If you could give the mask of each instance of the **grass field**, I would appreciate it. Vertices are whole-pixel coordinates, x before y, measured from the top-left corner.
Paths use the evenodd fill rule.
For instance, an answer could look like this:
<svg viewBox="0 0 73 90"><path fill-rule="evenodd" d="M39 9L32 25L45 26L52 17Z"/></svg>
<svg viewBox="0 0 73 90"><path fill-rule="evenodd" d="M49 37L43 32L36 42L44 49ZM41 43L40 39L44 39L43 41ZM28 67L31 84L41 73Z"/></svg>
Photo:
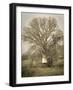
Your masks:
<svg viewBox="0 0 73 90"><path fill-rule="evenodd" d="M64 66L62 64L61 66L57 65L49 67L45 66L47 67L43 67L31 66L33 67L25 66L23 64L22 69L22 77L26 77L39 76L51 76L64 75Z"/></svg>

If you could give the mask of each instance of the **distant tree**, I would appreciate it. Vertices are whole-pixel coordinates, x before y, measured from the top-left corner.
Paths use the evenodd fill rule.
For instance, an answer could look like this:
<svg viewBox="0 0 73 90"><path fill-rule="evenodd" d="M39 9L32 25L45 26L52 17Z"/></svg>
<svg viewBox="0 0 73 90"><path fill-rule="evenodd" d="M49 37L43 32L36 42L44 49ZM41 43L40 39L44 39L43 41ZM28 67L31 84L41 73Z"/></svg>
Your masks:
<svg viewBox="0 0 73 90"><path fill-rule="evenodd" d="M41 63L42 62L43 63L47 63L48 61L48 57L52 57L52 55L55 56L56 54L56 48L58 44L58 42L63 41L63 32L61 30L60 31L58 27L57 20L55 18L51 17L45 18L46 17L42 18L38 17L39 18L33 18L29 24L28 27L24 27L24 32L22 34L22 39L25 41L27 41L33 44L31 48L34 48L31 50L33 50L32 54L35 53L40 53L42 57ZM54 49L54 53L53 55L53 51Z"/></svg>
<svg viewBox="0 0 73 90"><path fill-rule="evenodd" d="M22 60L27 60L28 59L28 55L24 55L24 53L22 56Z"/></svg>

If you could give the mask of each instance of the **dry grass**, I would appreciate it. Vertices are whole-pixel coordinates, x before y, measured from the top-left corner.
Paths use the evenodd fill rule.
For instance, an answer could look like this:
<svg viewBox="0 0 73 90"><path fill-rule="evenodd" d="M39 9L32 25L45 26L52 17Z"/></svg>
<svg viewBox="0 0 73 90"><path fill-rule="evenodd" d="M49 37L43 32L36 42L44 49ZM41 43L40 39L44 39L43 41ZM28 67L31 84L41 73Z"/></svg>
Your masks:
<svg viewBox="0 0 73 90"><path fill-rule="evenodd" d="M64 75L64 70L63 66L59 67L60 66L54 66L50 67L33 67L29 68L31 67L26 68L28 67L23 67L22 70L22 77L26 77L37 76L53 76L60 75Z"/></svg>

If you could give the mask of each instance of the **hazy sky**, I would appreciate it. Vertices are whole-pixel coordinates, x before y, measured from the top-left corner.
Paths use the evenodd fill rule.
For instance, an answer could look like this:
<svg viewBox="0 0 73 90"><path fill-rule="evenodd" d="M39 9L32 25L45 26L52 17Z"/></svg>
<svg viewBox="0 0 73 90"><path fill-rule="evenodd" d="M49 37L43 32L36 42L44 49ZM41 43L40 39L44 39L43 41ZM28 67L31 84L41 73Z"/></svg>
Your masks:
<svg viewBox="0 0 73 90"><path fill-rule="evenodd" d="M23 31L25 29L22 29L26 26L28 26L28 23L33 19L31 18L38 17L46 17L46 18L50 16L56 18L59 28L60 29L63 31L64 31L64 15L62 14L57 14L45 13L46 14L42 13L36 13L26 12L22 12L21 15L21 30ZM30 46L28 42L26 42L26 43L22 41L21 45L22 43L21 47L22 46L21 48L22 54L27 52L29 50Z"/></svg>
<svg viewBox="0 0 73 90"><path fill-rule="evenodd" d="M63 31L64 29L64 15L62 14L52 14L44 13L46 14L42 13L38 14L40 13L30 13L32 12L29 13L25 12L27 13L23 12L21 14L22 29L23 31L23 29L26 25L27 27L30 20L31 22L32 18L37 17L46 17L46 18L50 16L56 18L58 24L60 29Z"/></svg>

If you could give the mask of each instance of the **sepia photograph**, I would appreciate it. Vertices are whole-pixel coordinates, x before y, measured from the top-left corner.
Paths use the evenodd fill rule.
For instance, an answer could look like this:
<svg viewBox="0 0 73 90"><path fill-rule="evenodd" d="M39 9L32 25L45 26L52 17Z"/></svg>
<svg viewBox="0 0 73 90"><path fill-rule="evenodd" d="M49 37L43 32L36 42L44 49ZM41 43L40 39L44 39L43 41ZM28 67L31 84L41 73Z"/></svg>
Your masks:
<svg viewBox="0 0 73 90"><path fill-rule="evenodd" d="M21 12L21 77L31 77L48 76L57 76L64 75L64 16L63 14L47 13L40 13L36 12L38 13L30 12Z"/></svg>
<svg viewBox="0 0 73 90"><path fill-rule="evenodd" d="M43 5L37 4L33 4L14 3L10 4L10 65L10 77L9 84L14 87L17 86L26 86L41 85L60 84L71 83L71 7L67 6Z"/></svg>

